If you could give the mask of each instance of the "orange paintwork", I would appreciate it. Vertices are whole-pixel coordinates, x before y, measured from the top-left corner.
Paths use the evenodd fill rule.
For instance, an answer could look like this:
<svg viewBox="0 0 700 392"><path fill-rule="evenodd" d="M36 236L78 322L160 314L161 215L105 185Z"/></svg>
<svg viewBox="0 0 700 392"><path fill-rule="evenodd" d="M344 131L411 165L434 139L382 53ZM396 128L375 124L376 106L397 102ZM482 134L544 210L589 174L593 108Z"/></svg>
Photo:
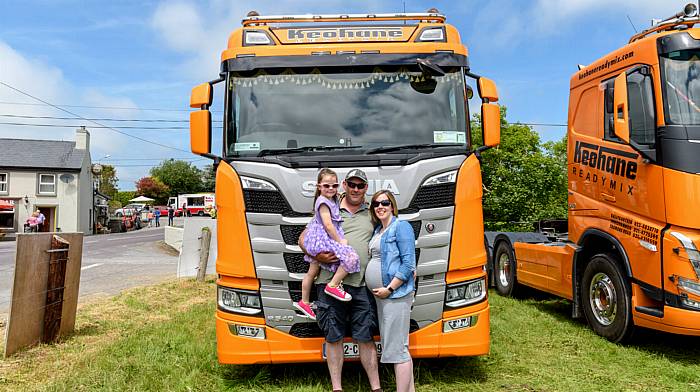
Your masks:
<svg viewBox="0 0 700 392"><path fill-rule="evenodd" d="M474 268L465 270L451 270L447 272L445 280L447 284L462 282L472 280L485 275L483 267Z"/></svg>
<svg viewBox="0 0 700 392"><path fill-rule="evenodd" d="M259 290L260 286L259 280L254 278L245 278L221 275L217 281L217 285L221 285L236 288L255 291Z"/></svg>
<svg viewBox="0 0 700 392"><path fill-rule="evenodd" d="M448 24L428 23L418 23L407 42L345 42L325 43L319 42L284 44L276 37L271 27L266 25L249 28L236 29L230 36L228 42L228 48L222 52L221 61L235 58L240 55L271 56L312 55L313 52L329 52L333 54L339 51L353 50L358 54L364 51L378 51L382 53L434 53L438 51L451 51L457 54L467 55L467 49L461 42L459 33L454 27ZM277 45L243 46L243 31L257 30L265 31ZM424 27L441 27L444 26L446 34L446 42L413 42Z"/></svg>
<svg viewBox="0 0 700 392"><path fill-rule="evenodd" d="M206 154L210 153L211 123L211 113L207 110L199 110L201 111L190 112L190 129L191 151L196 154Z"/></svg>
<svg viewBox="0 0 700 392"><path fill-rule="evenodd" d="M478 81L479 91L480 95L483 99L487 99L491 102L497 102L499 98L498 99L498 95L497 88L495 84L492 80L485 77L481 77Z"/></svg>
<svg viewBox="0 0 700 392"><path fill-rule="evenodd" d="M265 328L266 340L261 340L238 336L230 333L228 325L232 322L242 325L257 325L237 320L230 320L222 317L223 312L217 312L216 323L218 359L221 364L252 364L318 362L323 361L322 352L324 338L298 338L271 328ZM413 358L427 358L486 355L489 351L490 309L487 301L461 309L462 313L452 317L446 316L444 321L467 316L477 316L478 320L475 326L448 333L442 333L442 320L409 334L409 350ZM347 343L352 339L346 338Z"/></svg>
<svg viewBox="0 0 700 392"><path fill-rule="evenodd" d="M700 177L696 174L680 172L647 162L635 149L626 143L605 139L604 96L603 83L617 77L633 67L644 64L651 70L656 110L656 126L665 126L657 44L657 37L676 33L669 31L633 38L631 43L594 62L573 75L570 84L568 127L568 168L569 240L574 244L584 245L580 240L586 230L595 229L616 239L629 260L629 267L634 281L630 283L632 290L632 314L635 325L678 334L700 335L700 312L669 306L650 297L636 282L676 295L682 294L673 278L678 276L696 280L696 275L681 244L671 233L678 231L700 245L700 213L693 206L700 204ZM572 300L573 283L582 276L572 276L573 247L515 243L518 282ZM636 311L635 306L663 308L663 317L656 317ZM610 168L598 165L598 161L608 163L613 155L617 161ZM626 86L623 78L615 84L615 95ZM700 29L684 30L695 38L700 38ZM610 250L585 248L591 254ZM690 299L700 301L699 297L686 292ZM588 260L578 260L583 264Z"/></svg>
<svg viewBox="0 0 700 392"><path fill-rule="evenodd" d="M416 26L391 26L392 31L399 33L397 37L392 37L385 34L374 37L360 39L356 39L351 37L347 37L339 38L338 27L328 27L320 26L301 29L302 30L308 30L313 33L317 33L318 38L309 39L299 38L290 38L290 31L301 30L297 28L283 28L271 29L271 33L274 35L278 42L284 45L295 44L316 44L321 43L325 44L336 43L395 42L406 42L410 40L416 30Z"/></svg>
<svg viewBox="0 0 700 392"><path fill-rule="evenodd" d="M242 278L255 278L256 275L245 214L245 207L241 182L239 177L233 168L225 162L221 162L218 167L216 177L217 230L219 239L226 239L217 241L218 247L217 252L216 270L219 275Z"/></svg>
<svg viewBox="0 0 700 392"><path fill-rule="evenodd" d="M483 103L482 108L483 128L484 146L494 147L500 144L500 108L497 104L487 103Z"/></svg>
<svg viewBox="0 0 700 392"><path fill-rule="evenodd" d="M486 253L483 242L484 234L483 226L482 195L480 164L476 156L472 153L462 164L458 172L455 195L455 207L452 238L451 237L449 271L467 270L473 268L480 268L486 264Z"/></svg>
<svg viewBox="0 0 700 392"><path fill-rule="evenodd" d="M190 102L190 108L199 108L206 105L210 105L212 100L212 88L211 84L207 83L203 83L193 88L191 93Z"/></svg>

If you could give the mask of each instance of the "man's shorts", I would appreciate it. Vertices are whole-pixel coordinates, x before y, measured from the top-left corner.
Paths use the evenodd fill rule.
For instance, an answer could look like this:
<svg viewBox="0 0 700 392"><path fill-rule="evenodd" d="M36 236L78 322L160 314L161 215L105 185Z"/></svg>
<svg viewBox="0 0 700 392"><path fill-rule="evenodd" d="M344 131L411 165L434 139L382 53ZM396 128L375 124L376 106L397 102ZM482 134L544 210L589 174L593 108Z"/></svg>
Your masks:
<svg viewBox="0 0 700 392"><path fill-rule="evenodd" d="M365 287L342 286L352 296L352 300L348 302L340 301L327 295L324 291L325 284L318 284L316 288L318 298L315 302L317 308L316 313L318 323L325 336L326 342L332 343L341 341L349 330L354 341L367 342L373 341L373 336L378 333L378 324L375 299L369 290Z"/></svg>

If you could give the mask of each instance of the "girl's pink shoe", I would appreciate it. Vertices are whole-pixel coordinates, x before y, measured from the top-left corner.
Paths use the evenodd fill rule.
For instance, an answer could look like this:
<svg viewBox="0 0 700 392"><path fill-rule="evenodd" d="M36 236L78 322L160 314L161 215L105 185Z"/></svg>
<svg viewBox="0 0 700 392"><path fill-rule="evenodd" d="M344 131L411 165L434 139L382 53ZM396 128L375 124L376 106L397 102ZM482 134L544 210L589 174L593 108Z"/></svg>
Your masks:
<svg viewBox="0 0 700 392"><path fill-rule="evenodd" d="M352 300L352 296L343 289L342 284L335 288L327 284L324 289L324 292L340 301L347 302Z"/></svg>
<svg viewBox="0 0 700 392"><path fill-rule="evenodd" d="M293 302L293 306L304 314L311 319L315 321L316 317L315 313L311 307L310 304L305 303L302 299L298 302Z"/></svg>

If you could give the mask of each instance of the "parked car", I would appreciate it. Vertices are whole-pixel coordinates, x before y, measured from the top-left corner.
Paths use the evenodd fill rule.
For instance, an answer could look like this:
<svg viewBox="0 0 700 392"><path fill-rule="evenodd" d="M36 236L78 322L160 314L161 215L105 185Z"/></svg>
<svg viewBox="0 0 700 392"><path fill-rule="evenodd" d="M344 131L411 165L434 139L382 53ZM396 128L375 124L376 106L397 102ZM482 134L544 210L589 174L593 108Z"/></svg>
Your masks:
<svg viewBox="0 0 700 392"><path fill-rule="evenodd" d="M129 210L133 210L137 212L137 213L141 211L146 205L147 204L141 203L130 203L132 204L128 204L121 208L115 210L115 214L117 217L121 217L125 215L124 211L128 209Z"/></svg>

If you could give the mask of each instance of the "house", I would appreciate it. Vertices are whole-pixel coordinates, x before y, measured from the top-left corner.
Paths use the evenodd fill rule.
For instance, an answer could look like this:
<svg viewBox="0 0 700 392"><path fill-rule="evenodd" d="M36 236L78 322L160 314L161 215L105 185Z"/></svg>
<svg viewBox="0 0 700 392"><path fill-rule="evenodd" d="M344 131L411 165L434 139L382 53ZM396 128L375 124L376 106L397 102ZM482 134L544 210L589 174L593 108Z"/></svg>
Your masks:
<svg viewBox="0 0 700 392"><path fill-rule="evenodd" d="M64 141L17 139L0 139L0 207L0 235L24 231L24 224L34 211L39 210L45 217L45 223L40 227L40 231L55 231L92 233L93 207L93 179L91 170L90 145L90 135L86 128L82 127L75 132L75 141Z"/></svg>

